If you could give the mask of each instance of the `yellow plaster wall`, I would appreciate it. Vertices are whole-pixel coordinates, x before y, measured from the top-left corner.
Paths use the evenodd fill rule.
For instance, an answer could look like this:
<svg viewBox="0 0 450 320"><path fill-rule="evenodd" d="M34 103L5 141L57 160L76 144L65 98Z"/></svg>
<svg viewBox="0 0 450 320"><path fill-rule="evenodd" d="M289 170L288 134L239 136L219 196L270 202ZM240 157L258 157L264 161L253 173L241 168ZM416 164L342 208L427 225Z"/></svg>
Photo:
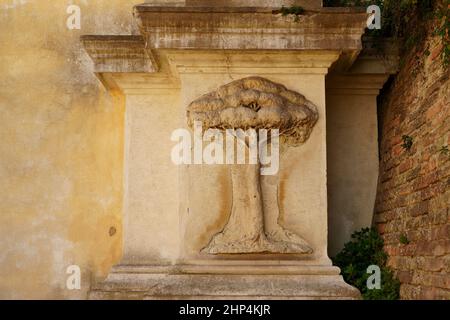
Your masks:
<svg viewBox="0 0 450 320"><path fill-rule="evenodd" d="M132 20L132 6L144 1L108 0L80 1L47 0L0 0L0 224L0 299L23 298L85 298L91 278L104 276L121 255L121 228L124 103L122 96L106 93L93 73L91 62L81 46L79 39L80 34L117 34L136 33ZM70 291L66 289L66 268L73 264L80 265L82 272L82 290ZM70 30L66 27L67 7L70 3L81 6L81 30Z"/></svg>

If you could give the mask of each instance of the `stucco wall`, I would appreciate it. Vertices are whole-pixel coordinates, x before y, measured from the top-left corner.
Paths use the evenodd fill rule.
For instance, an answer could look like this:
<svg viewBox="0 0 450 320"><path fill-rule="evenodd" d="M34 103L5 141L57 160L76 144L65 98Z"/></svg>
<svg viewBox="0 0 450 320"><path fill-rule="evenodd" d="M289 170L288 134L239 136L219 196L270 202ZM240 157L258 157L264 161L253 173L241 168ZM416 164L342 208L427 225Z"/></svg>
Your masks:
<svg viewBox="0 0 450 320"><path fill-rule="evenodd" d="M334 91L327 94L327 146L328 168L328 208L329 238L328 251L332 258L343 248L345 243L351 240L351 236L354 232L371 226L375 202L378 176L378 153L376 96L367 94L339 94Z"/></svg>
<svg viewBox="0 0 450 320"><path fill-rule="evenodd" d="M143 1L107 0L86 1L22 0L0 0L0 109L0 135L2 139L0 145L0 298L46 298L83 297L90 277L106 274L112 263L118 259L121 251L121 234L123 125L124 107L122 98L105 93L92 72L91 63L78 41L81 34L110 34L129 33L133 31L131 10L133 5ZM68 291L65 286L67 265L77 264L82 268L82 291ZM81 30L68 30L66 8L70 3L81 6Z"/></svg>

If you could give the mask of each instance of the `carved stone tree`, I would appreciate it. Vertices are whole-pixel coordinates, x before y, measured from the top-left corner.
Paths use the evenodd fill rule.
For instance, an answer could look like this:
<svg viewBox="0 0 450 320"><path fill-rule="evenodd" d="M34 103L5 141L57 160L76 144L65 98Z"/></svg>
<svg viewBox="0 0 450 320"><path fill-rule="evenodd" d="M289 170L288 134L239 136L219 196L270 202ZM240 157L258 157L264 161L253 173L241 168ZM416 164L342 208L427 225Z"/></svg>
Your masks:
<svg viewBox="0 0 450 320"><path fill-rule="evenodd" d="M187 109L188 125L193 127L195 122L200 121L204 128L225 130L230 129L256 129L279 130L280 143L285 146L295 146L304 143L309 137L312 130L318 119L318 114L316 106L299 93L292 91L281 85L260 77L248 77L230 83L192 102ZM260 172L261 164L258 159L257 164L235 164L231 166L232 186L233 190L232 209L229 220L223 230L214 236L203 252L213 254L266 253L311 253L312 249L301 237L285 229L277 223L271 226L269 231L265 225ZM245 137L243 143L249 148Z"/></svg>

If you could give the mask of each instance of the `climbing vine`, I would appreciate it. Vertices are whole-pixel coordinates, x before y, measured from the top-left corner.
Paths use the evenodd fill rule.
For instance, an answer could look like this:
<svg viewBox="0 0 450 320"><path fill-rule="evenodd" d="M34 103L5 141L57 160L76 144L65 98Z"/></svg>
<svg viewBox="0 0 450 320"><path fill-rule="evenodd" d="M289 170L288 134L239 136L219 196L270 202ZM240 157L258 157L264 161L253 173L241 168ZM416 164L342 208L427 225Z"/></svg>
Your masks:
<svg viewBox="0 0 450 320"><path fill-rule="evenodd" d="M435 34L441 37L443 45L442 58L447 66L450 62L450 31L449 33L450 27L450 0L445 0L442 5L438 7L436 14L439 23L435 30Z"/></svg>
<svg viewBox="0 0 450 320"><path fill-rule="evenodd" d="M283 7L279 10L275 10L274 9L273 14L277 14L281 13L282 16L292 16L296 17L294 19L295 22L299 22L300 21L299 16L303 14L304 13L304 9L300 6L293 6L289 7L281 6Z"/></svg>
<svg viewBox="0 0 450 320"><path fill-rule="evenodd" d="M405 52L409 52L422 43L423 43L427 34L427 23L432 22L435 26L434 35L441 37L442 47L441 55L444 65L450 64L450 39L449 35L450 23L450 0L324 0L324 6L353 6L366 7L372 4L380 6L382 13L382 30L368 30L369 34L375 36L401 38L404 42L404 47Z"/></svg>

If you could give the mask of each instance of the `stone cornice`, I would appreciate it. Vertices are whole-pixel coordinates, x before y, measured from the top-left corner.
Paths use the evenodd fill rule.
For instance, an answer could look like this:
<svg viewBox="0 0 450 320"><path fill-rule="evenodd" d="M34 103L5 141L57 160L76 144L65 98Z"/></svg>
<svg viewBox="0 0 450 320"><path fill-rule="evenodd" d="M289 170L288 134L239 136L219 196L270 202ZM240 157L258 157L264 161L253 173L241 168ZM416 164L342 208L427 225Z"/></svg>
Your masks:
<svg viewBox="0 0 450 320"><path fill-rule="evenodd" d="M326 84L327 94L338 95L346 95L350 94L355 95L372 95L377 96L390 75L386 74L364 74L348 73L346 74L329 74L327 77Z"/></svg>
<svg viewBox="0 0 450 320"><path fill-rule="evenodd" d="M268 50L337 50L358 51L362 49L361 38L366 26L367 15L365 11L342 8L325 8L314 11L306 11L304 15L294 16L290 15L285 16L268 8L252 7L184 7L152 6L145 4L134 6L134 14L141 32L147 42L149 48L185 49Z"/></svg>
<svg viewBox="0 0 450 320"><path fill-rule="evenodd" d="M256 6L265 7L274 7L279 8L283 6L289 7L292 6L299 6L305 9L316 9L322 7L322 0L185 0L184 3L185 6L199 6L232 7ZM150 3L155 2L151 0L146 2Z"/></svg>
<svg viewBox="0 0 450 320"><path fill-rule="evenodd" d="M377 40L362 36L366 25L366 10L347 8L323 8L307 11L296 20L295 16L283 16L270 8L252 7L213 7L159 6L144 4L134 6L134 14L143 35L88 35L81 38L83 44L94 63L94 69L105 86L125 91L135 92L148 91L150 87L171 90L179 87L179 73L204 72L245 74L260 73L330 73L327 83L330 92L355 90L359 93L377 93L386 79L386 75L396 73L398 64L398 48L393 40ZM277 67L270 69L264 61L269 58ZM202 61L192 60L189 53L195 52ZM341 86L341 79L346 83L353 83L353 89ZM134 75L127 78L120 76L125 73ZM333 67L329 64L334 61Z"/></svg>
<svg viewBox="0 0 450 320"><path fill-rule="evenodd" d="M171 74L176 75L187 73L201 73L205 74L210 73L257 74L327 74L331 64L339 58L340 51L291 51L249 50L245 51L239 50L221 51L217 50L213 51L199 50L193 51L167 50L162 50L166 59L171 67Z"/></svg>
<svg viewBox="0 0 450 320"><path fill-rule="evenodd" d="M357 73L390 74L394 74L398 72L400 60L400 50L397 40L392 38L377 38L365 36L363 38L363 49L354 64L350 68L349 72L353 73Z"/></svg>
<svg viewBox="0 0 450 320"><path fill-rule="evenodd" d="M94 63L94 71L97 73L104 73L108 72L112 73L137 72L156 72L158 67L151 51L146 49L144 40L142 36L126 35L102 36L90 35L80 37L84 47Z"/></svg>

